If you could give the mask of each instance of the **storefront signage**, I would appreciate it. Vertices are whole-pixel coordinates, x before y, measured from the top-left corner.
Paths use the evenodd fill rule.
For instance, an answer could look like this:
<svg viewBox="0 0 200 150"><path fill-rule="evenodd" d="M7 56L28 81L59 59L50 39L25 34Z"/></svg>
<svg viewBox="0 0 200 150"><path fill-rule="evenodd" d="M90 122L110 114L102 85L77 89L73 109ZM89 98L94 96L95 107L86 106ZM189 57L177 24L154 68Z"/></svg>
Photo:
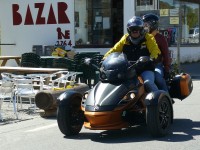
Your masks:
<svg viewBox="0 0 200 150"><path fill-rule="evenodd" d="M58 42L57 40L55 45L58 46L70 46L71 48L72 45L71 40L67 41L67 39L70 39L70 30L65 30L64 33L61 29L61 28L58 27L57 30Z"/></svg>
<svg viewBox="0 0 200 150"><path fill-rule="evenodd" d="M160 16L169 16L169 10L167 9L160 9Z"/></svg>
<svg viewBox="0 0 200 150"><path fill-rule="evenodd" d="M179 23L179 17L170 17L170 24L178 25Z"/></svg>
<svg viewBox="0 0 200 150"><path fill-rule="evenodd" d="M179 16L179 9L170 9L170 16Z"/></svg>
<svg viewBox="0 0 200 150"><path fill-rule="evenodd" d="M62 2L58 2L57 4L57 8L58 12L56 17L55 14L52 4L51 4L49 8L49 12L48 14L44 14L43 11L45 7L45 3L35 3L33 8L37 10L36 18L34 20L32 13L33 10L31 10L29 4L28 5L26 11L25 19L24 17L23 19L20 10L20 5L18 4L14 4L12 5L13 19L13 25L22 25L20 24L28 25L32 25L53 24L65 24L70 23L69 19L66 13L68 6L66 3ZM24 23L23 21L24 19ZM47 16L44 16L45 15ZM56 19L57 18L59 19Z"/></svg>
<svg viewBox="0 0 200 150"><path fill-rule="evenodd" d="M22 2L11 4L12 16L12 20L13 28L17 28L22 30L22 35L25 30L29 30L28 32L31 33L29 31L34 32L34 36L37 36L37 39L30 39L34 41L40 40L38 39L41 38L41 43L42 45L44 41L45 46L48 41L49 45L61 46L66 48L64 49L70 50L73 44L71 38L73 38L72 33L73 35L73 23L72 16L74 16L74 12L71 6L74 6L72 5L71 5L70 1L66 2L61 2L57 1L59 2L40 2L35 3L35 2L22 3ZM50 36L45 37L44 35L48 33ZM39 31L41 32L36 32Z"/></svg>

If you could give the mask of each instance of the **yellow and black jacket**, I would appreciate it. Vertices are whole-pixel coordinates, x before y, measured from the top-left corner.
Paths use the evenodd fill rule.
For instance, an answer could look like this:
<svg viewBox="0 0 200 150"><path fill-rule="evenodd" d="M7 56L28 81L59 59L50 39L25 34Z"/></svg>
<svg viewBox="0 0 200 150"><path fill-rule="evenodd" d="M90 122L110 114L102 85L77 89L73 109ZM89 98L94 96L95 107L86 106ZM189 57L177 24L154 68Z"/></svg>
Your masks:
<svg viewBox="0 0 200 150"><path fill-rule="evenodd" d="M161 53L160 49L159 49L157 44L153 35L146 33L143 40L138 44L137 45L133 45L129 39L129 35L127 34L124 35L119 42L116 43L114 47L109 50L104 56L104 59L110 54L114 52L122 52L126 54L129 61L134 61L138 60L140 56L149 56L153 59L156 60Z"/></svg>

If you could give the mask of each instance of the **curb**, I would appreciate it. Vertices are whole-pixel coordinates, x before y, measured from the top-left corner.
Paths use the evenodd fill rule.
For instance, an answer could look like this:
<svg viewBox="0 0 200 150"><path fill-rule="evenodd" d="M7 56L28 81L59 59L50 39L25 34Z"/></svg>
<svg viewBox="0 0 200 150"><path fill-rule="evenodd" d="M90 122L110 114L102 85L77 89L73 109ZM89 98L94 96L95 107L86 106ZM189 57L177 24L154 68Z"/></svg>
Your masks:
<svg viewBox="0 0 200 150"><path fill-rule="evenodd" d="M200 75L191 75L191 78L194 79L200 79Z"/></svg>

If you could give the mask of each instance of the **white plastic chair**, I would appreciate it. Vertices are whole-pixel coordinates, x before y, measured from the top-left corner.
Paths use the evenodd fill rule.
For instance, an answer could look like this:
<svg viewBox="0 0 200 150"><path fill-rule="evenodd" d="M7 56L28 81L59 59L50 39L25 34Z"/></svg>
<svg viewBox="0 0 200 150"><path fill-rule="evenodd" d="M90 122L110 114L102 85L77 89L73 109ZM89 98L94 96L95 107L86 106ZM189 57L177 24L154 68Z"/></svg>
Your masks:
<svg viewBox="0 0 200 150"><path fill-rule="evenodd" d="M3 72L1 73L2 81L2 82L7 81L13 81L12 75L14 74Z"/></svg>
<svg viewBox="0 0 200 150"><path fill-rule="evenodd" d="M2 83L0 87L0 119L3 120L2 113L1 114L1 109L4 101L5 103L6 101L10 103L11 102L13 102L13 106L14 114L15 114L17 119L18 119L18 116L16 108L16 103L14 99L13 100L14 94L14 83L11 81L4 81L6 80L2 81Z"/></svg>
<svg viewBox="0 0 200 150"><path fill-rule="evenodd" d="M15 97L18 104L20 103L21 108L22 110L22 104L25 102L29 102L30 106L29 108L32 108L33 107L35 113L36 107L34 100L35 96L38 91L39 90L35 90L33 86L33 79L31 78L24 78L22 79L14 79L15 85ZM17 109L19 109L18 105L17 104Z"/></svg>
<svg viewBox="0 0 200 150"><path fill-rule="evenodd" d="M63 71L59 71L57 72L56 72L52 74L46 75L48 74L31 74L27 76L32 77L36 77L38 78L39 76L40 82L40 90L53 90L55 88L60 88L60 87L64 88L67 86L65 85L72 84L72 86L75 82L77 73L78 74L81 74L81 72L75 72Z"/></svg>
<svg viewBox="0 0 200 150"><path fill-rule="evenodd" d="M63 71L58 72L62 74L61 75L59 78L52 80L52 86L53 90L55 88L66 88L68 84L69 85L73 86L75 84L77 75L80 74L82 74L82 72L66 72L66 70L63 74Z"/></svg>
<svg viewBox="0 0 200 150"><path fill-rule="evenodd" d="M70 85L74 85L76 81L76 78L78 74L81 74L81 72L70 72L70 73L63 76L58 79L60 81L58 83L60 84L58 85L63 84L63 87L65 87L69 84Z"/></svg>
<svg viewBox="0 0 200 150"><path fill-rule="evenodd" d="M19 75L11 73L3 72L1 73L2 79L2 80L11 81L13 81L13 78L22 78L25 76L23 75Z"/></svg>
<svg viewBox="0 0 200 150"><path fill-rule="evenodd" d="M41 79L42 83L40 84L43 84L43 89L50 90L54 88L55 87L59 87L63 78L66 76L69 76L70 72L68 71L59 71L54 73L49 75L50 76L43 77L42 81Z"/></svg>

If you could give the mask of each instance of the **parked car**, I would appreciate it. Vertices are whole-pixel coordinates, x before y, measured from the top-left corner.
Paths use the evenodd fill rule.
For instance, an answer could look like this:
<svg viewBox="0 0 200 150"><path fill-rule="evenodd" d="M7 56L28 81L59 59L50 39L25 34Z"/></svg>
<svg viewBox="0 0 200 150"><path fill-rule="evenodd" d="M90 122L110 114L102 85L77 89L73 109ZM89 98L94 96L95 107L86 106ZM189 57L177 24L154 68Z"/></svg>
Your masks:
<svg viewBox="0 0 200 150"><path fill-rule="evenodd" d="M189 31L189 38L199 38L199 28L191 28Z"/></svg>

